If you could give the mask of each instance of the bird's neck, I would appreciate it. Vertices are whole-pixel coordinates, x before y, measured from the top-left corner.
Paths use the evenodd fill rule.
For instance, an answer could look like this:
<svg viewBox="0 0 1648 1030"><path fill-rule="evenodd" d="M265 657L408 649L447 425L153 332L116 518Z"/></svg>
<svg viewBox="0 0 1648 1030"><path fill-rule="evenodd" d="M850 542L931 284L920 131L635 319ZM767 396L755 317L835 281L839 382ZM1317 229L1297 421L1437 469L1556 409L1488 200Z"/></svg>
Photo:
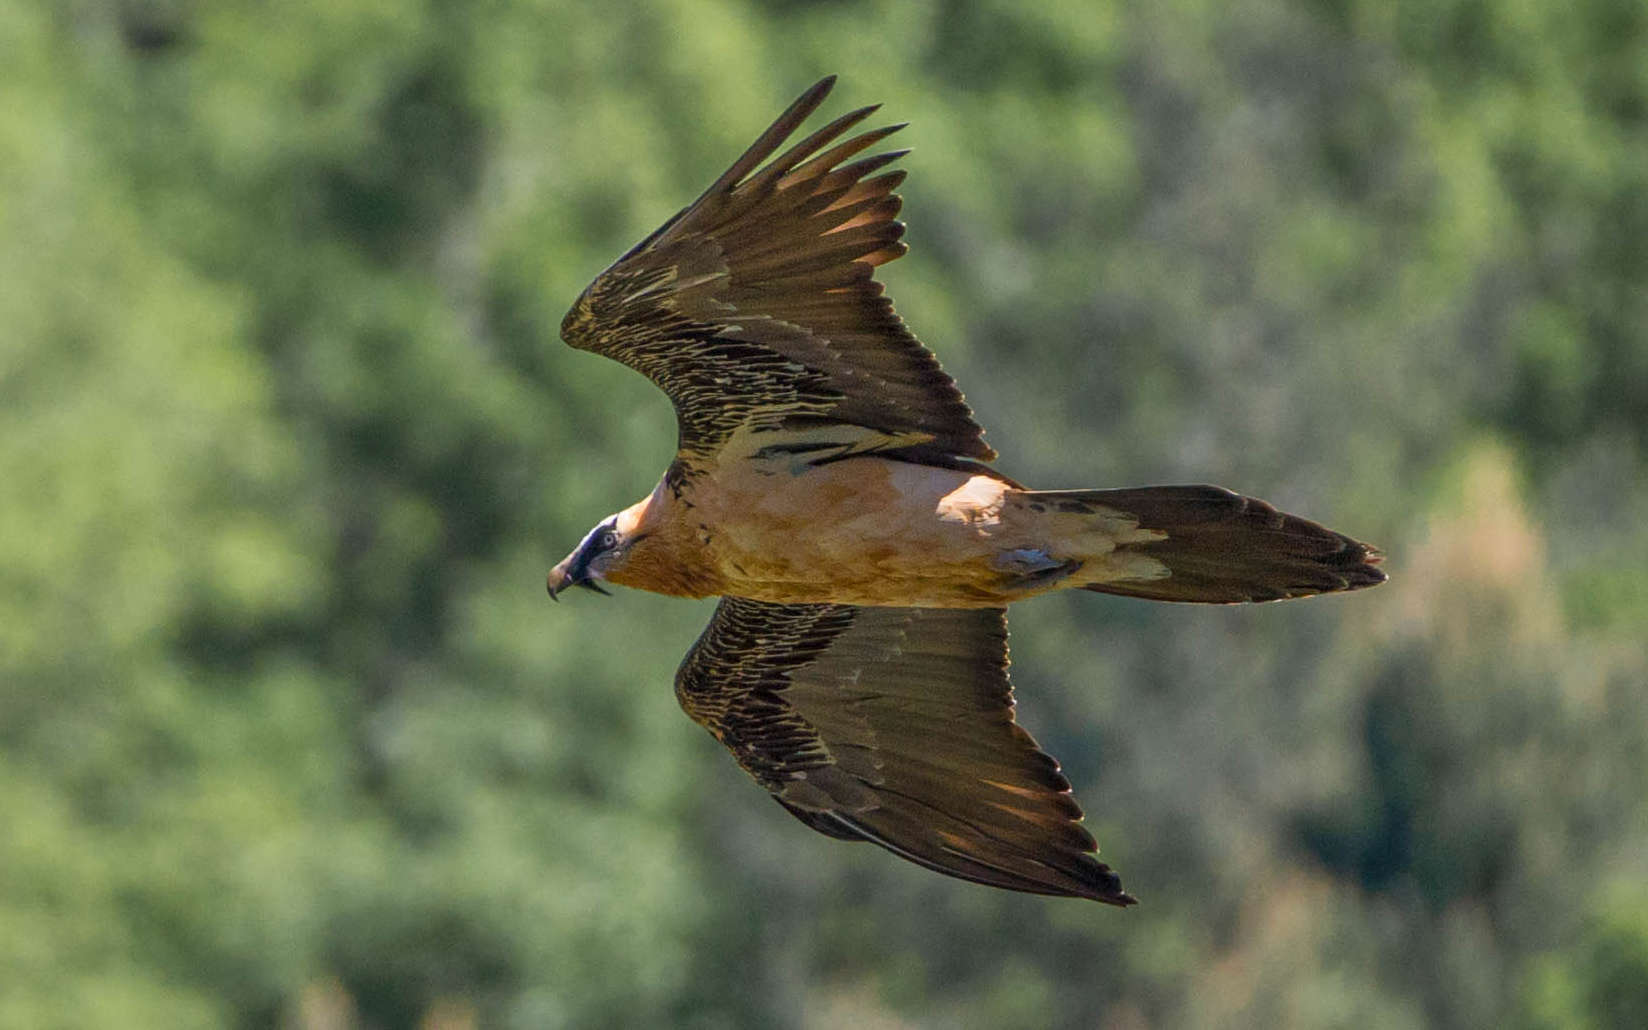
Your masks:
<svg viewBox="0 0 1648 1030"><path fill-rule="evenodd" d="M609 581L620 585L673 596L696 597L711 596L722 592L721 577L703 560L704 552L701 542L695 538L694 504L680 483L666 475L652 493L618 514L618 529L634 540L623 566L609 574Z"/></svg>

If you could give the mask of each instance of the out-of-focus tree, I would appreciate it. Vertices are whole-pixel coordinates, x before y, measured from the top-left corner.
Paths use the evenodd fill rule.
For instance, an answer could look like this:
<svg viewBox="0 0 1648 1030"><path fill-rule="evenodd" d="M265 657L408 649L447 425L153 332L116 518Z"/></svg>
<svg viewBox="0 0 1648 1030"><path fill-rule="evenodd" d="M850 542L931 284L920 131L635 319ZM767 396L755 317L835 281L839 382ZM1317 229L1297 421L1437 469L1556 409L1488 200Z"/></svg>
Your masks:
<svg viewBox="0 0 1648 1030"><path fill-rule="evenodd" d="M678 0L634 6L558 2L29 0L0 7L0 908L0 1026L1141 1026L1635 1026L1647 1018L1648 724L1648 181L1648 13L1630 0L1147 4ZM815 836L773 807L675 707L668 679L708 609L636 594L547 607L541 574L592 521L649 488L674 440L668 403L636 375L556 342L565 305L603 265L694 195L803 86L841 72L832 110L881 99L906 129L911 256L882 270L903 313L959 378L1013 474L1043 486L1218 480L1385 544L1394 582L1374 593L1259 609L1189 610L1092 597L1038 600L1014 618L1023 721L1066 763L1108 858L1146 903L1128 912L987 891Z"/></svg>

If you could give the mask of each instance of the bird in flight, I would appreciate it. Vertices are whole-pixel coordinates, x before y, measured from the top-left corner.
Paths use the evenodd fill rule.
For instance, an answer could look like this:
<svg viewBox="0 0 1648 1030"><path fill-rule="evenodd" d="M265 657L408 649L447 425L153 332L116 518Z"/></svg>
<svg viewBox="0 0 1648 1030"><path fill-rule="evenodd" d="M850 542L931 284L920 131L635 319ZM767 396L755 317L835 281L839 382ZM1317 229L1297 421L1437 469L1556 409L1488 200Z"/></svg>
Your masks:
<svg viewBox="0 0 1648 1030"><path fill-rule="evenodd" d="M990 467L996 456L953 381L895 313L873 271L906 252L896 190L905 172L883 170L905 151L859 156L903 126L848 133L878 108L858 108L779 151L830 92L833 76L809 88L700 197L603 271L572 306L560 329L567 344L611 357L650 378L674 402L679 451L650 495L603 520L548 575L549 594L607 582L686 598L722 597L710 623L677 669L676 698L788 812L824 835L871 842L940 873L1018 891L1134 903L1098 852L1058 764L1014 721L1005 606L1053 590L1080 589L1162 601L1227 603L1266 601L1367 587L1384 581L1377 549L1255 499L1212 486L1032 491Z"/></svg>

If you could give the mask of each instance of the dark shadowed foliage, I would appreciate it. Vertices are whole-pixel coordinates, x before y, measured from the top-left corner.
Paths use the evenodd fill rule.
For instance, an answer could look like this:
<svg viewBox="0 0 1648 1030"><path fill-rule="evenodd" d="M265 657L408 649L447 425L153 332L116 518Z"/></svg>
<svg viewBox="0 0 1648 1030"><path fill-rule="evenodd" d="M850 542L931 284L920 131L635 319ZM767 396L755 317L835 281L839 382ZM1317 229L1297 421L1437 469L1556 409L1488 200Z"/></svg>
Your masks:
<svg viewBox="0 0 1648 1030"><path fill-rule="evenodd" d="M0 13L0 1027L783 1026L1625 1027L1648 1024L1648 653L1648 13L1632 0L1164 3L564 2L20 0ZM1392 581L1374 591L1302 604L1190 609L1094 595L1040 599L1012 636L1018 720L1062 765L1137 907L1013 895L934 876L866 845L820 839L771 803L677 707L670 678L711 608L632 593L549 606L542 576L596 516L641 493L674 450L670 405L637 375L557 341L565 308L611 259L695 196L806 84L839 72L830 115L876 101L903 130L908 257L885 269L890 297L959 383L1013 474L1041 487L1214 481L1382 545Z"/></svg>

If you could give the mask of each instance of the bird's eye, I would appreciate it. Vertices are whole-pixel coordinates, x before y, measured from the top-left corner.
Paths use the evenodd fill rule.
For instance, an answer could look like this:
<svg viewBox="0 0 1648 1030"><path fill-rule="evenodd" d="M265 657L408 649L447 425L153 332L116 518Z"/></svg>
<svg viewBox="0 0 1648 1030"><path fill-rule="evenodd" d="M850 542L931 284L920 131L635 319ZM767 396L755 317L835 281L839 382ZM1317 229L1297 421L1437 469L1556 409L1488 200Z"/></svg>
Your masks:
<svg viewBox="0 0 1648 1030"><path fill-rule="evenodd" d="M603 550L609 550L616 546L617 540L617 536L614 530L610 529L605 529L597 540L598 549Z"/></svg>

